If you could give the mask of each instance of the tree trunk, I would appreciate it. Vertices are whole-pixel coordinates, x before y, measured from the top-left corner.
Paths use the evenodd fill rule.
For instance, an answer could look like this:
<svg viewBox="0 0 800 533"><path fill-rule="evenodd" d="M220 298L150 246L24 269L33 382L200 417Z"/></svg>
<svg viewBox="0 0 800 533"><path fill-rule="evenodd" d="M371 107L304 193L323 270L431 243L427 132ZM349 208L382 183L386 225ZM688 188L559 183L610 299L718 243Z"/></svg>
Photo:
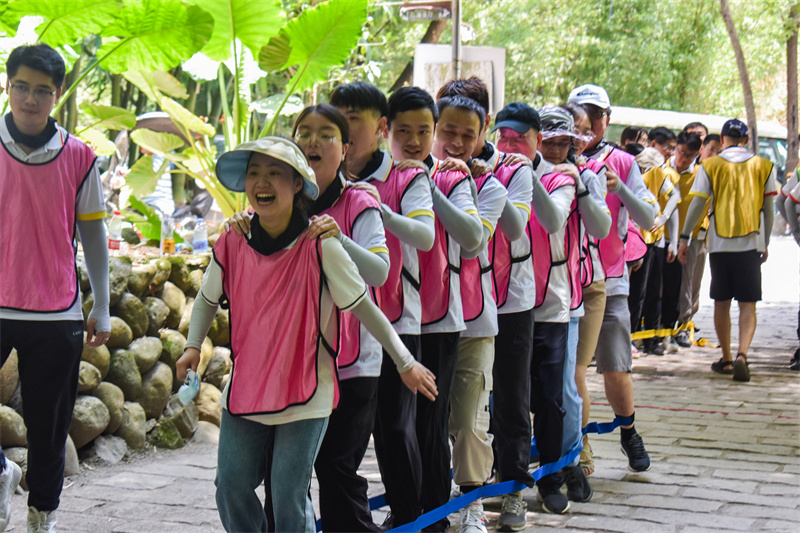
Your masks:
<svg viewBox="0 0 800 533"><path fill-rule="evenodd" d="M437 43L446 26L446 20L435 20L430 22L427 30L421 41L421 44L433 44ZM388 91L393 92L402 87L407 83L411 83L413 76L413 60L409 61L400 75Z"/></svg>
<svg viewBox="0 0 800 533"><path fill-rule="evenodd" d="M721 14L724 21L730 38L741 80L743 91L749 133L750 149L753 153L758 154L758 145L757 122L751 87L744 56L741 47L739 39L732 16L728 0L720 0L721 10Z"/></svg>
<svg viewBox="0 0 800 533"><path fill-rule="evenodd" d="M787 41L787 151L786 172L792 172L798 165L798 152L800 148L800 138L798 128L798 70L797 66L798 50L798 27L800 27L800 3L796 3L792 6L787 26L792 33Z"/></svg>

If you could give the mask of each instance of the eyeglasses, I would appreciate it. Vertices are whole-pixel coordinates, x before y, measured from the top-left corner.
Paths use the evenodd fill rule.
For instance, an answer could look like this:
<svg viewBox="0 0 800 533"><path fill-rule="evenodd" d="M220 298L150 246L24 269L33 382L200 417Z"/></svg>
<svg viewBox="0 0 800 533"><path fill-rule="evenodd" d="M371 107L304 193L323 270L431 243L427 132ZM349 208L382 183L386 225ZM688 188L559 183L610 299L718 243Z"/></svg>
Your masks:
<svg viewBox="0 0 800 533"><path fill-rule="evenodd" d="M301 133L297 133L294 138L295 142L300 145L306 145L311 144L313 138L316 138L317 142L321 144L332 144L340 140L337 136L326 133L308 133L305 132Z"/></svg>
<svg viewBox="0 0 800 533"><path fill-rule="evenodd" d="M663 148L666 152L670 153L674 153L676 148L673 146L669 144L665 143L657 143L659 146Z"/></svg>
<svg viewBox="0 0 800 533"><path fill-rule="evenodd" d="M681 156L689 159L693 159L697 156L699 152L696 152L686 151L680 148L675 148L674 153Z"/></svg>
<svg viewBox="0 0 800 533"><path fill-rule="evenodd" d="M25 101L33 91L34 99L39 103L43 103L48 101L58 91L55 89L51 90L39 88L35 89L32 91L28 86L12 84L11 87L11 94L15 99Z"/></svg>

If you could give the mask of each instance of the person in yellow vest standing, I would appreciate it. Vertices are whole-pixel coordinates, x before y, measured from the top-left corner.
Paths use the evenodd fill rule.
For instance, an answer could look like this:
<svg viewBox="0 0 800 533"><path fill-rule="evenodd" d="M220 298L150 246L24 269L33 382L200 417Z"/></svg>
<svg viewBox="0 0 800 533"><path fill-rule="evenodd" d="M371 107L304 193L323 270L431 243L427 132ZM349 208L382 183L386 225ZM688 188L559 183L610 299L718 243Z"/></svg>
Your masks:
<svg viewBox="0 0 800 533"><path fill-rule="evenodd" d="M761 300L761 264L767 260L769 239L774 217L773 198L777 193L774 167L771 162L748 151L746 147L749 140L747 126L738 119L730 119L724 124L721 132L722 150L719 155L703 161L689 194L694 196L688 210L680 236L679 261L686 264L691 233L704 214L706 201L710 199L710 225L708 233L708 247L711 276L710 296L715 302L714 322L722 352L722 358L711 365L713 371L724 374L733 374L733 380L746 382L750 380L747 353L757 325L756 302ZM736 359L732 358L730 307L734 297L739 303L739 344Z"/></svg>

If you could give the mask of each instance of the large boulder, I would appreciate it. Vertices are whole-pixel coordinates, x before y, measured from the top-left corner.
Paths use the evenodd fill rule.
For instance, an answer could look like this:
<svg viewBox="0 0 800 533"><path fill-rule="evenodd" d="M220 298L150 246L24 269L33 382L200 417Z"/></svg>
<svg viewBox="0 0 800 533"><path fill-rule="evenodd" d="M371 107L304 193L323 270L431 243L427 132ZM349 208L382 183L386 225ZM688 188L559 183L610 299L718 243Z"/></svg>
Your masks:
<svg viewBox="0 0 800 533"><path fill-rule="evenodd" d="M70 426L69 433L76 447L81 448L103 433L110 421L110 415L107 408L99 398L92 396L78 396L73 412L73 418Z"/></svg>
<svg viewBox="0 0 800 533"><path fill-rule="evenodd" d="M100 371L101 379L103 379L107 376L110 364L110 352L108 347L104 345L94 347L87 344L84 344L82 355L82 360L92 364L94 366Z"/></svg>
<svg viewBox="0 0 800 533"><path fill-rule="evenodd" d="M123 438L130 449L140 449L145 446L146 436L146 416L144 410L140 404L133 402L125 402L123 410L123 414L122 421L115 435Z"/></svg>
<svg viewBox="0 0 800 533"><path fill-rule="evenodd" d="M153 297L147 297L144 301L147 316L149 320L149 325L147 329L147 334L151 336L159 336L159 331L164 325L169 314L169 308L161 299Z"/></svg>
<svg viewBox="0 0 800 533"><path fill-rule="evenodd" d="M149 264L145 265L137 265L132 267L131 274L128 280L128 291L138 298L140 298L148 292L150 285L157 271L155 264Z"/></svg>
<svg viewBox="0 0 800 533"><path fill-rule="evenodd" d="M208 383L202 382L198 394L195 400L199 413L199 420L210 422L219 427L221 421L222 407L219 403L221 393L219 389Z"/></svg>
<svg viewBox="0 0 800 533"><path fill-rule="evenodd" d="M88 319L88 316L92 309L93 305L93 293L89 292L91 293L85 294L84 299L82 305L82 312L85 323Z"/></svg>
<svg viewBox="0 0 800 533"><path fill-rule="evenodd" d="M197 372L201 379L204 377L208 366L211 360L213 353L213 344L210 339L206 337L203 342L201 346L200 355L200 361L198 365Z"/></svg>
<svg viewBox="0 0 800 533"><path fill-rule="evenodd" d="M166 418L159 421L155 428L149 434L149 442L155 446L170 449L176 449L184 446L185 441L181 433L171 419Z"/></svg>
<svg viewBox="0 0 800 533"><path fill-rule="evenodd" d="M83 258L77 259L77 270L79 282L79 286L82 293L87 293L91 289L90 282Z"/></svg>
<svg viewBox="0 0 800 533"><path fill-rule="evenodd" d="M197 406L193 401L186 405L181 402L176 394L171 397L163 417L170 419L178 429L184 438L188 438L192 436L197 428L199 417L199 412Z"/></svg>
<svg viewBox="0 0 800 533"><path fill-rule="evenodd" d="M200 421L192 440L195 442L209 444L213 444L217 445L219 441L219 436L220 428L211 422L204 421Z"/></svg>
<svg viewBox="0 0 800 533"><path fill-rule="evenodd" d="M18 357L15 349L12 349L9 356L0 369L0 404L4 405L7 404L16 389L19 382Z"/></svg>
<svg viewBox="0 0 800 533"><path fill-rule="evenodd" d="M114 306L126 290L132 267L132 262L130 258L125 256L118 256L109 258L109 305Z"/></svg>
<svg viewBox="0 0 800 533"><path fill-rule="evenodd" d="M166 327L173 329L179 326L185 308L186 298L182 290L171 282L167 282L158 297L165 303L170 310L165 323Z"/></svg>
<svg viewBox="0 0 800 533"><path fill-rule="evenodd" d="M157 362L154 366L142 376L142 386L138 401L142 406L148 419L159 417L162 413L168 402L172 393L173 377L172 371L167 364L161 362Z"/></svg>
<svg viewBox="0 0 800 533"><path fill-rule="evenodd" d="M178 287L180 290L185 291L189 290L192 286L189 269L185 263L185 258L182 256L169 256L169 261L172 263L169 281Z"/></svg>
<svg viewBox="0 0 800 533"><path fill-rule="evenodd" d="M192 285L185 293L186 297L187 296L195 297L198 293L202 285L202 281L204 273L203 271L198 269L190 272L190 278Z"/></svg>
<svg viewBox="0 0 800 533"><path fill-rule="evenodd" d="M80 465L76 447L70 436L68 434L65 451L65 465L64 476L70 476L80 474Z"/></svg>
<svg viewBox="0 0 800 533"><path fill-rule="evenodd" d="M118 386L122 391L127 400L133 400L138 397L141 387L141 375L139 371L135 360L133 356L128 350L116 349L111 352L111 357L110 368L106 380Z"/></svg>
<svg viewBox="0 0 800 533"><path fill-rule="evenodd" d="M0 406L0 447L4 448L18 446L27 446L27 430L23 419L21 415L11 408L6 406Z"/></svg>
<svg viewBox="0 0 800 533"><path fill-rule="evenodd" d="M203 379L221 390L222 390L222 381L224 377L230 370L232 366L231 351L225 347L219 346L213 347L212 356Z"/></svg>
<svg viewBox="0 0 800 533"><path fill-rule="evenodd" d="M229 318L227 310L218 309L213 322L209 330L208 335L212 342L216 346L224 346L230 344L230 329Z"/></svg>
<svg viewBox="0 0 800 533"><path fill-rule="evenodd" d="M133 338L132 330L124 320L115 316L111 316L110 320L111 324L111 330L109 339L106 344L107 348L111 350L118 348L125 348L132 342Z"/></svg>
<svg viewBox="0 0 800 533"><path fill-rule="evenodd" d="M28 466L28 450L24 447L14 447L10 448L4 448L3 452L8 460L12 461L18 465L22 471L22 477L20 481L20 487L24 490L28 490L26 478Z"/></svg>
<svg viewBox="0 0 800 533"><path fill-rule="evenodd" d="M114 433L119 427L122 420L123 408L125 400L123 392L118 386L108 382L101 382L98 386L91 394L101 400L109 411L110 420L106 428L105 433Z"/></svg>
<svg viewBox="0 0 800 533"><path fill-rule="evenodd" d="M141 374L151 369L160 358L162 350L162 344L160 338L156 337L144 337L135 339L127 349L133 356Z"/></svg>
<svg viewBox="0 0 800 533"><path fill-rule="evenodd" d="M184 312L179 325L177 329L185 338L188 334L189 326L195 298L187 298L185 307Z"/></svg>
<svg viewBox="0 0 800 533"><path fill-rule="evenodd" d="M150 289L152 293L159 292L170 277L172 266L169 260L163 257L153 261L151 264L155 265L156 269L156 272L151 283Z"/></svg>
<svg viewBox="0 0 800 533"><path fill-rule="evenodd" d="M82 360L80 363L79 373L78 392L81 393L88 393L95 389L102 382L102 376L100 370L91 363Z"/></svg>
<svg viewBox="0 0 800 533"><path fill-rule="evenodd" d="M126 292L119 299L116 305L111 308L111 314L120 317L130 326L132 333L134 339L142 336L147 332L149 325L149 315L147 314L145 306L139 298L130 293Z"/></svg>

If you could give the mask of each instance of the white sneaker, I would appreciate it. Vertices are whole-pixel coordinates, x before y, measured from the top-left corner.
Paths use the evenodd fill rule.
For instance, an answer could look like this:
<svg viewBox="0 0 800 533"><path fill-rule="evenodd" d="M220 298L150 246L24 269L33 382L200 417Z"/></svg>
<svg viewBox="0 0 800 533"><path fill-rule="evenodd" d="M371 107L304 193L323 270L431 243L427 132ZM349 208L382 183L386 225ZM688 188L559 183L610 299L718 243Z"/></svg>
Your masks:
<svg viewBox="0 0 800 533"><path fill-rule="evenodd" d="M22 474L20 467L12 461L6 459L6 466L0 475L0 532L4 531L10 519L11 509L10 504L11 498L20 482Z"/></svg>
<svg viewBox="0 0 800 533"><path fill-rule="evenodd" d="M460 510L460 533L487 533L486 524L486 519L482 503L479 500L472 503L466 507Z"/></svg>
<svg viewBox="0 0 800 533"><path fill-rule="evenodd" d="M54 511L39 511L34 507L29 507L27 519L28 533L55 533L56 516Z"/></svg>

